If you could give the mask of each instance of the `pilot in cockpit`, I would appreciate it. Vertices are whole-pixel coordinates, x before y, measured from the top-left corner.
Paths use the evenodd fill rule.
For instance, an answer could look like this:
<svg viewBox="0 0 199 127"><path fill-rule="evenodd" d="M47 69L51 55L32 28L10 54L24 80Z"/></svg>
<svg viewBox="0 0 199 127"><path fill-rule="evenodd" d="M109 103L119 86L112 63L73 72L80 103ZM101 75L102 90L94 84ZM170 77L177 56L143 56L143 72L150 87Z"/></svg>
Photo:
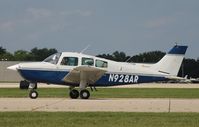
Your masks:
<svg viewBox="0 0 199 127"><path fill-rule="evenodd" d="M63 58L61 62L61 65L69 65L67 64L68 62L67 58Z"/></svg>

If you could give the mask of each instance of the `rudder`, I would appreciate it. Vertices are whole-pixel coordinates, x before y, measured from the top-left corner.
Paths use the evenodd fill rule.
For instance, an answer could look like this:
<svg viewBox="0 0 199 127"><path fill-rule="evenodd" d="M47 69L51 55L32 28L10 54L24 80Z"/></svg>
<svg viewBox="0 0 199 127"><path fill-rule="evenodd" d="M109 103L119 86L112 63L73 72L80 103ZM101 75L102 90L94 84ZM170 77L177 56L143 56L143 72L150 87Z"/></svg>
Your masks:
<svg viewBox="0 0 199 127"><path fill-rule="evenodd" d="M183 60L187 49L188 47L189 46L185 46L175 45L160 61L153 65L153 68L159 72L163 74L174 76L177 76L178 73Z"/></svg>

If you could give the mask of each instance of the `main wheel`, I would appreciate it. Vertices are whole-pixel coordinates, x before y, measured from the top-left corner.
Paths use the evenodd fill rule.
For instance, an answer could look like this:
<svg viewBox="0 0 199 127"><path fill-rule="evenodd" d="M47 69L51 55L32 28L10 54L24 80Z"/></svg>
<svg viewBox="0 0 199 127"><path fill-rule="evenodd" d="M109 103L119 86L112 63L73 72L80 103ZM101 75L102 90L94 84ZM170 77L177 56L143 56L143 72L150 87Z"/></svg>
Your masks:
<svg viewBox="0 0 199 127"><path fill-rule="evenodd" d="M29 94L29 97L32 99L36 99L38 96L38 92L34 90L31 90Z"/></svg>
<svg viewBox="0 0 199 127"><path fill-rule="evenodd" d="M19 85L20 89L28 89L29 87L30 82L29 84L29 82L24 80L25 81L20 81L20 87Z"/></svg>
<svg viewBox="0 0 199 127"><path fill-rule="evenodd" d="M87 99L91 96L90 95L89 91L85 89L86 90L81 90L80 93L80 98L83 99Z"/></svg>
<svg viewBox="0 0 199 127"><path fill-rule="evenodd" d="M71 99L77 99L79 96L79 92L76 90L74 89L70 91L69 95Z"/></svg>

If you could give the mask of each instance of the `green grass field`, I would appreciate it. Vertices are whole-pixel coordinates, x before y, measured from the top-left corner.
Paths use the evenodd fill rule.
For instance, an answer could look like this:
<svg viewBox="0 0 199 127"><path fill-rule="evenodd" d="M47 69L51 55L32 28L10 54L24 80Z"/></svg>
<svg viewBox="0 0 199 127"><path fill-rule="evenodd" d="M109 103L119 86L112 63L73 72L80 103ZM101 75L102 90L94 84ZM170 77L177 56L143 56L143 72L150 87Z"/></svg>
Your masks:
<svg viewBox="0 0 199 127"><path fill-rule="evenodd" d="M199 125L199 114L197 113L123 113L97 112L86 112L82 113L74 112L0 112L0 127L198 127Z"/></svg>
<svg viewBox="0 0 199 127"><path fill-rule="evenodd" d="M197 88L101 88L96 92L91 92L91 98L199 98L199 89ZM53 97L51 98L60 97L67 98L68 96L69 90L65 88L40 88L37 90L39 93L39 97L47 98L48 97ZM29 90L21 90L17 88L1 88L0 91L0 97L18 97L16 98L23 97L28 97Z"/></svg>

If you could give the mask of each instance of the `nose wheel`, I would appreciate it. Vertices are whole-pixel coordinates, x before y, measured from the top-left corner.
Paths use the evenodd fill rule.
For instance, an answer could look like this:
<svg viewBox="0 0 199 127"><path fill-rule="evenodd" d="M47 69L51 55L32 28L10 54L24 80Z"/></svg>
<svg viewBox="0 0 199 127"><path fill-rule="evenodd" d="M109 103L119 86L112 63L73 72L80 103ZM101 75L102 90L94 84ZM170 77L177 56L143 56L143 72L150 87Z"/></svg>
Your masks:
<svg viewBox="0 0 199 127"><path fill-rule="evenodd" d="M34 90L31 90L29 94L29 97L32 99L36 99L38 96L38 92Z"/></svg>
<svg viewBox="0 0 199 127"><path fill-rule="evenodd" d="M32 99L36 99L38 96L38 92L36 91L37 87L37 83L34 83L30 82L29 85L30 83L30 88L29 97Z"/></svg>

